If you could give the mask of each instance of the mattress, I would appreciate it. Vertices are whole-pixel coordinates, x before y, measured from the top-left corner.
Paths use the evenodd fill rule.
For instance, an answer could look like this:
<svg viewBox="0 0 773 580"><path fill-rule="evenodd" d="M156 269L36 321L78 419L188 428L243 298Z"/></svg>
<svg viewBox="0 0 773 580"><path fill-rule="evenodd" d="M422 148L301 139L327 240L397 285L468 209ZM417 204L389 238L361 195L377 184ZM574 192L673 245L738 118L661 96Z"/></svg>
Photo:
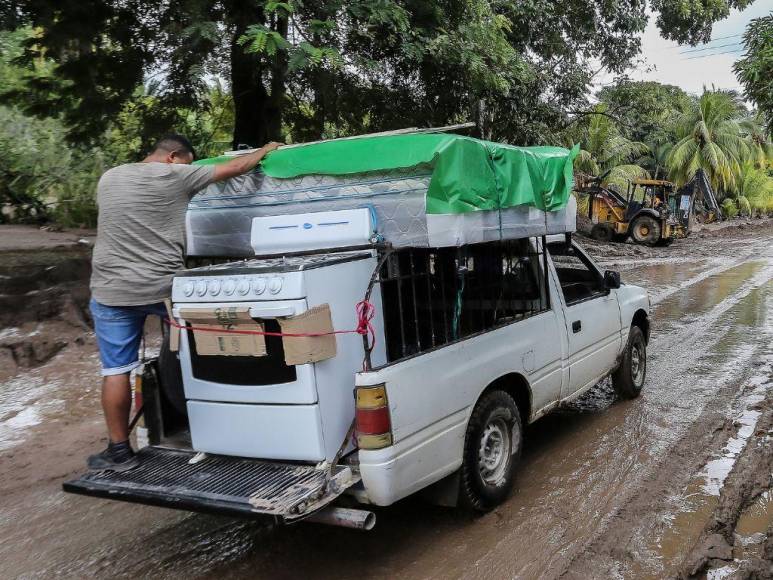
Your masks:
<svg viewBox="0 0 773 580"><path fill-rule="evenodd" d="M270 177L258 171L209 186L190 200L186 218L188 255L204 257L245 257L254 255L250 241L252 218L258 217L363 208L370 208L374 229L381 240L395 247L441 247L575 231L576 205L571 195L568 205L559 211L546 212L525 205L498 210L485 210L456 214L426 214L426 196L433 168L420 166L365 174L343 175L308 175L284 179Z"/></svg>

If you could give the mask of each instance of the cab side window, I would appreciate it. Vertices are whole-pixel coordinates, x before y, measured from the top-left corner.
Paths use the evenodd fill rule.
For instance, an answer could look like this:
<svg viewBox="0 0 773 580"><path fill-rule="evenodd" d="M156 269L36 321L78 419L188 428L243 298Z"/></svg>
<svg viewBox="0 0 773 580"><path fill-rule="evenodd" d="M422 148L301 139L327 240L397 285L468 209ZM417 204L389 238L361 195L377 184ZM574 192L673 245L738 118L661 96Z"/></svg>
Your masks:
<svg viewBox="0 0 773 580"><path fill-rule="evenodd" d="M547 246L549 250L567 306L586 300L606 295L608 291L602 277L594 266L589 262L585 256L566 243L554 243Z"/></svg>

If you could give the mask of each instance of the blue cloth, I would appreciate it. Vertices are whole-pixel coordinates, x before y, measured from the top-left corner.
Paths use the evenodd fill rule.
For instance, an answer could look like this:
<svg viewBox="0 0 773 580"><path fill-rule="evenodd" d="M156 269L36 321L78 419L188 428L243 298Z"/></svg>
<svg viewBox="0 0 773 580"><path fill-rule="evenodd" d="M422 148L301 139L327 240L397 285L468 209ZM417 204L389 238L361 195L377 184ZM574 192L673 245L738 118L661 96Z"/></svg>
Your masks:
<svg viewBox="0 0 773 580"><path fill-rule="evenodd" d="M167 317L167 311L163 302L148 305L128 306L109 306L101 304L92 298L89 305L92 315L99 348L103 376L115 375L128 373L139 365L139 348L145 321L148 315L156 315L163 318Z"/></svg>

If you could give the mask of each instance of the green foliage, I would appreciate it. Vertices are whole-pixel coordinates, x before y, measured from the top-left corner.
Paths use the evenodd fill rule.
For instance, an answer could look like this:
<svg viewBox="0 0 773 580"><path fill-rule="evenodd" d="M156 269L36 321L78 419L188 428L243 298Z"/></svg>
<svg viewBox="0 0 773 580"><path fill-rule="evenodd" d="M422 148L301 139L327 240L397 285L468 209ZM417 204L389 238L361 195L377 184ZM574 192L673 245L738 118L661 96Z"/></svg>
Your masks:
<svg viewBox="0 0 773 580"><path fill-rule="evenodd" d="M570 144L581 143L581 149L575 161L575 168L584 173L595 176L605 175L601 185L614 185L620 190L625 190L629 180L638 177L648 177L648 172L633 161L648 152L648 147L643 143L632 141L623 136L617 124L608 114L608 106L602 103L595 106L591 112L575 124L566 134Z"/></svg>
<svg viewBox="0 0 773 580"><path fill-rule="evenodd" d="M248 27L246 33L238 38L237 42L241 45L249 52L260 54L265 54L272 57L276 55L279 51L285 51L292 46L279 32L272 30L261 24L256 24Z"/></svg>
<svg viewBox="0 0 773 580"><path fill-rule="evenodd" d="M16 29L25 24L38 32L25 43L21 56L29 69L23 87L8 91L5 97L28 113L45 117L54 109L61 113L71 142L94 144L129 104L149 94L154 99L141 102L144 133L141 140L184 124L188 111L207 110L210 79L220 77L234 92L234 142L252 143L281 138L282 129L302 139L342 134L409 126L439 125L468 120L477 121L483 137L524 144L555 140L571 111L587 107L587 90L599 65L616 74L625 71L637 55L648 17L644 2L579 0L508 2L497 0L333 0L318 2L267 0L252 2L232 0L160 3L147 0L0 0L0 27ZM692 42L704 38L729 7L744 7L749 0L682 0L673 3L660 0L653 5L663 33ZM34 70L44 62L46 71Z"/></svg>
<svg viewBox="0 0 773 580"><path fill-rule="evenodd" d="M5 107L0 107L0 200L5 220L28 222L46 221L53 214L62 218L66 225L78 225L95 226L96 216L93 199L96 182L104 168L98 159L90 157L88 153L75 151L62 145L65 129L61 123L52 119L41 120L30 118L19 111ZM60 203L66 199L73 199L71 209Z"/></svg>
<svg viewBox="0 0 773 580"><path fill-rule="evenodd" d="M711 40L712 27L714 23L727 17L730 13L731 8L742 10L754 2L751 0L653 0L652 9L659 13L657 23L663 37L681 43L697 44L701 42L707 42Z"/></svg>
<svg viewBox="0 0 773 580"><path fill-rule="evenodd" d="M721 204L722 210L723 215L727 218L733 218L737 216L739 212L738 207L735 201L727 197Z"/></svg>
<svg viewBox="0 0 773 580"><path fill-rule="evenodd" d="M737 205L739 212L740 216L748 217L752 215L752 212L749 200L743 196L739 196L736 200Z"/></svg>
<svg viewBox="0 0 773 580"><path fill-rule="evenodd" d="M93 185L103 167L141 159L158 135L173 130L189 136L201 155L214 155L236 143L259 145L270 139L302 141L413 126L435 126L475 120L481 137L518 144L582 142L577 168L595 175L608 172L605 181L622 189L630 178L648 175L684 180L698 167L706 168L716 187L730 195L743 186L742 165L766 168L771 154L769 138L759 121L745 115L739 99L703 95L698 103L676 87L624 80L599 92L597 106L589 104L588 91L599 66L621 75L637 57L648 16L644 2L579 0L504 2L500 0L261 0L254 2L230 0L160 3L143 0L0 0L0 37L0 97L15 120L0 129L10 151L0 153L0 171L15 173L0 186L33 200L68 200L55 206L58 217L73 223L89 223L93 216ZM750 0L657 0L650 6L665 36L692 44L710 37L712 24L734 7L743 9ZM770 20L762 19L745 34L747 54L738 72L748 94L767 115L764 98L770 98ZM762 211L770 199L752 191L744 194L752 211ZM34 152L60 175L22 159L21 151ZM31 133L14 145L20 125L27 123Z"/></svg>
<svg viewBox="0 0 773 580"><path fill-rule="evenodd" d="M734 70L739 80L745 88L745 94L748 99L756 103L766 119L768 133L773 132L773 14L761 18L753 19L748 26L743 38L745 49L745 55L734 64Z"/></svg>
<svg viewBox="0 0 773 580"><path fill-rule="evenodd" d="M766 171L756 168L749 162L743 165L737 182L738 186L736 193L739 199L743 198L748 201L750 213L752 215L764 215L773 213L773 177L769 175Z"/></svg>
<svg viewBox="0 0 773 580"><path fill-rule="evenodd" d="M733 191L735 187L735 179L744 160L750 156L751 152L750 142L746 139L739 123L746 111L739 96L731 91L705 90L692 110L681 117L677 135L679 139L669 153L668 164L672 177L679 185L689 180L699 167L705 170L715 190L721 193Z"/></svg>
<svg viewBox="0 0 773 580"><path fill-rule="evenodd" d="M615 84L601 89L597 96L599 100L607 105L609 113L613 115L629 137L636 141L651 143L675 142L677 123L680 116L690 111L694 100L679 87L661 84L653 81L632 81L624 78Z"/></svg>

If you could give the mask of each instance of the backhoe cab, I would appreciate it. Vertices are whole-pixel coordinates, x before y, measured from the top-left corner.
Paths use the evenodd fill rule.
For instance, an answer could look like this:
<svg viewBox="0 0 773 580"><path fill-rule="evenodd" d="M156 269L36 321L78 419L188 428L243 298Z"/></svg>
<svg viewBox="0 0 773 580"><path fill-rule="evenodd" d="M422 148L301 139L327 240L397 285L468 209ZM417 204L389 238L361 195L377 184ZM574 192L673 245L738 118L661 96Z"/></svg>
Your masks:
<svg viewBox="0 0 773 580"><path fill-rule="evenodd" d="M593 224L591 235L594 239L601 241L624 241L630 236L634 242L651 246L670 244L676 237L684 237L688 234L689 219L681 220L681 209L686 209L684 217L688 217L691 210L692 197L688 195L687 208L681 208L684 204L671 182L651 179L636 179L629 182L626 196L600 184L604 176L600 176L578 191L589 195L588 216Z"/></svg>

